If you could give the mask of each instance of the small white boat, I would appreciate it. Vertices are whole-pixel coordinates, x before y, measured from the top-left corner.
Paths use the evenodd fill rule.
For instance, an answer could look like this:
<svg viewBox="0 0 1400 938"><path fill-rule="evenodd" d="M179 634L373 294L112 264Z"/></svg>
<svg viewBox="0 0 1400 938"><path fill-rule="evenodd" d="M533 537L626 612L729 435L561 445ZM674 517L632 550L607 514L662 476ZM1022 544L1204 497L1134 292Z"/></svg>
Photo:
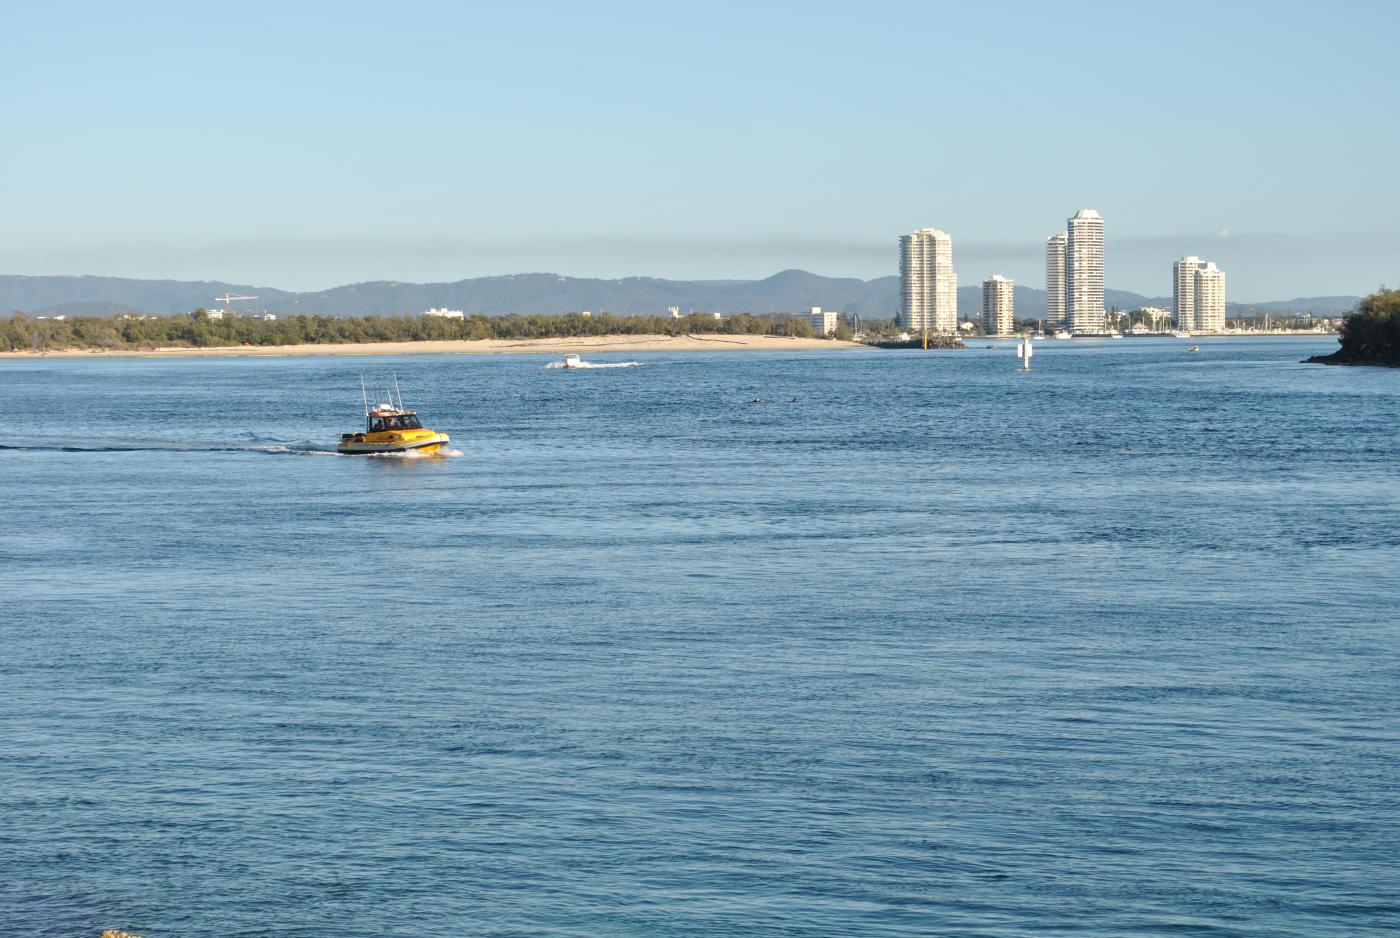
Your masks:
<svg viewBox="0 0 1400 938"><path fill-rule="evenodd" d="M1070 332L1063 330L1059 330L1054 333L1053 338L1057 340L1068 340L1072 338L1072 336Z"/></svg>
<svg viewBox="0 0 1400 938"><path fill-rule="evenodd" d="M1122 333L1116 331L1108 333L1108 338L1113 339L1123 339L1124 337Z"/></svg>
<svg viewBox="0 0 1400 938"><path fill-rule="evenodd" d="M1179 330L1172 332L1173 338L1190 338L1192 334L1188 331L1184 331Z"/></svg>
<svg viewBox="0 0 1400 938"><path fill-rule="evenodd" d="M567 353L562 360L550 362L544 367L552 369L588 370L599 369L611 369L636 367L642 363L634 361L602 363L582 360L577 353Z"/></svg>

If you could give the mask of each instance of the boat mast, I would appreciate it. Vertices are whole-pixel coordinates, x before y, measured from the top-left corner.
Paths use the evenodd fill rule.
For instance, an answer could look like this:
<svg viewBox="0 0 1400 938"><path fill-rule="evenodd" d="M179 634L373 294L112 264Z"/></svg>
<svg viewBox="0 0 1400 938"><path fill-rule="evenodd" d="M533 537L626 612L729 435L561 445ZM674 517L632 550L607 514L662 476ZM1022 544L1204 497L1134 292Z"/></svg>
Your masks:
<svg viewBox="0 0 1400 938"><path fill-rule="evenodd" d="M364 414L368 419L369 412L367 396L367 391L365 385L363 371L360 376L362 389L362 398L364 406Z"/></svg>
<svg viewBox="0 0 1400 938"><path fill-rule="evenodd" d="M395 391L398 399L398 408L401 412L404 408L401 393L397 379L396 372L393 377Z"/></svg>

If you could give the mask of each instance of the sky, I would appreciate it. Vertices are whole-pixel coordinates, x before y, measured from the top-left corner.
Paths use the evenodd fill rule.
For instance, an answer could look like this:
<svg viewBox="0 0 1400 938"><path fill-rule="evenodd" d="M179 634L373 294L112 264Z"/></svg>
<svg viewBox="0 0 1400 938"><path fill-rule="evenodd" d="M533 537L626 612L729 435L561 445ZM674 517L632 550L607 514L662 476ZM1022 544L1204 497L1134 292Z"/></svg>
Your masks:
<svg viewBox="0 0 1400 938"><path fill-rule="evenodd" d="M1172 261L1194 253L1226 269L1231 301L1364 293L1400 281L1400 71L1393 66L1400 5L1389 0L1210 4L947 2L551 3L87 2L0 0L0 273L207 279L303 291L368 280L443 281L537 270L596 277L760 278L789 267L862 279L897 274L897 237L926 225L950 231L961 284L997 273L1043 287L1043 243L1079 207L1094 207L1106 218L1106 285L1151 295L1170 294Z"/></svg>

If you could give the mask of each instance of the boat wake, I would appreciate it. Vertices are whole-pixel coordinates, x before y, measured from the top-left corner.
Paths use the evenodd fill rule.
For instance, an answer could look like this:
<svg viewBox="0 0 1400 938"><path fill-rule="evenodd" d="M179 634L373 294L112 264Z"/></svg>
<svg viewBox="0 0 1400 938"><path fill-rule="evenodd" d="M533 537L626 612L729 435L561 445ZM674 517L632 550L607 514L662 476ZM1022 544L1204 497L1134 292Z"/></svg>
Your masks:
<svg viewBox="0 0 1400 938"><path fill-rule="evenodd" d="M584 362L579 362L575 364L567 364L561 361L549 362L545 367L552 369L568 369L572 370L628 368L640 366L644 363L635 361L602 363Z"/></svg>
<svg viewBox="0 0 1400 938"><path fill-rule="evenodd" d="M12 439L0 445L0 451L19 451L97 453L129 452L262 453L273 455L337 455L335 447L310 441L288 442L259 441L244 443L126 439L99 439L75 441L16 441Z"/></svg>
<svg viewBox="0 0 1400 938"><path fill-rule="evenodd" d="M421 450L410 450L395 452L357 454L373 459L382 459L413 460L464 457L465 453L461 450L444 448L434 452L425 452Z"/></svg>

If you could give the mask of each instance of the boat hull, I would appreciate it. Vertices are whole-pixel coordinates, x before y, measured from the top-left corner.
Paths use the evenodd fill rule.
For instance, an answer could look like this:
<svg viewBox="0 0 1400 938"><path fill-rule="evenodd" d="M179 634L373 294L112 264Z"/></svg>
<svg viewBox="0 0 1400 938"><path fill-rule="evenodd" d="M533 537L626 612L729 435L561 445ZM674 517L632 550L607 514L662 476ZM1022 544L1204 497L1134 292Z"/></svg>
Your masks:
<svg viewBox="0 0 1400 938"><path fill-rule="evenodd" d="M346 455L373 455L406 453L410 452L427 455L439 452L450 440L447 434L435 434L431 437L402 441L373 442L369 441L342 441L337 447L337 452Z"/></svg>

